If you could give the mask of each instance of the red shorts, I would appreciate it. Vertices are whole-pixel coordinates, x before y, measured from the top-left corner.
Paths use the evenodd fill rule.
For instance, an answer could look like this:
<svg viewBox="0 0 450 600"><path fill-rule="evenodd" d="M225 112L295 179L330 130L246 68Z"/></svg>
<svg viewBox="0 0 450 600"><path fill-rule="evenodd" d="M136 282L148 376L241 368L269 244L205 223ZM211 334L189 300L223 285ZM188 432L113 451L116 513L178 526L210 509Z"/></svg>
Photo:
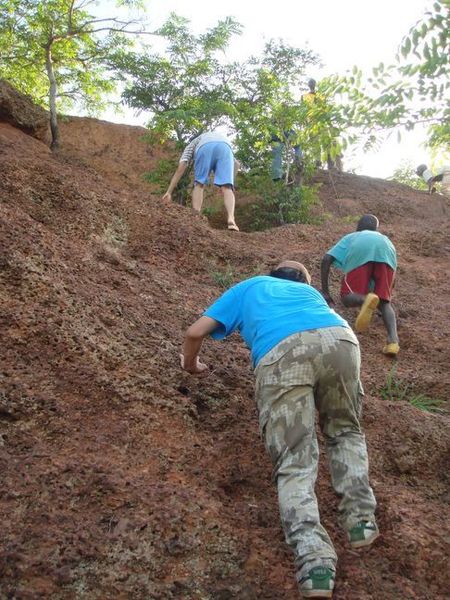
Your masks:
<svg viewBox="0 0 450 600"><path fill-rule="evenodd" d="M393 287L395 272L390 266L385 263L375 262L369 262L351 271L344 276L341 287L341 297L351 293L366 295L369 291L373 291L382 300L390 301ZM369 290L369 284L372 279L374 283L374 289Z"/></svg>

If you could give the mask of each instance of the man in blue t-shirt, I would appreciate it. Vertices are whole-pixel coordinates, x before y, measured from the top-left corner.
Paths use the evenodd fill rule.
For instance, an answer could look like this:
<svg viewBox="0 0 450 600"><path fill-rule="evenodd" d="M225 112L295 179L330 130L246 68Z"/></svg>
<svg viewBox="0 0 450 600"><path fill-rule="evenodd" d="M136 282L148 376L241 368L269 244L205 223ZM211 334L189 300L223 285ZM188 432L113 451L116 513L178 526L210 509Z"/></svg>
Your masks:
<svg viewBox="0 0 450 600"><path fill-rule="evenodd" d="M341 288L341 298L344 305L348 307L361 307L355 322L355 328L357 332L365 331L369 326L373 315L379 304L382 318L387 331L387 342L383 349L383 353L390 356L396 356L400 349L397 331L396 316L391 303L392 292L397 265L396 250L389 238L377 231L379 224L378 217L366 213L358 222L356 231L341 238L323 257L321 267L322 292L326 300L330 305L334 304L328 288L329 271L332 265L344 272Z"/></svg>
<svg viewBox="0 0 450 600"><path fill-rule="evenodd" d="M357 338L346 322L328 306L322 295L310 285L311 277L303 264L293 261L283 261L270 274L247 279L227 290L186 332L181 363L182 368L195 375L206 374L209 368L198 360L203 340L209 335L219 340L238 330L250 349L256 377L256 396L261 431L274 466L274 475L277 483L281 518L287 541L294 551L299 588L304 597L332 597L337 557L330 538L321 524L314 488L318 464L318 447L315 429L315 408L319 413L319 423L324 436L334 489L341 497L338 515L352 547L357 548L370 545L379 534L374 515L376 503L368 478L368 461L365 440L359 421L361 408L360 353Z"/></svg>

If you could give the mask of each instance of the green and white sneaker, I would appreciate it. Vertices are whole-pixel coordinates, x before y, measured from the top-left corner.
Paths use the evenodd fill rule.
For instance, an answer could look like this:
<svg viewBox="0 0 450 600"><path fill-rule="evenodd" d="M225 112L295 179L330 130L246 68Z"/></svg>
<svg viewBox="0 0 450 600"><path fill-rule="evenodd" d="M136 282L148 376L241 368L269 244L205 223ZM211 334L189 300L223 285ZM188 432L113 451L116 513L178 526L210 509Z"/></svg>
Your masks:
<svg viewBox="0 0 450 600"><path fill-rule="evenodd" d="M374 521L363 521L365 520L359 522L352 528L348 532L348 536L350 543L353 548L359 548L368 546L372 544L374 540L378 538L379 532L377 525Z"/></svg>
<svg viewBox="0 0 450 600"><path fill-rule="evenodd" d="M333 593L335 574L333 570L326 567L317 566L310 569L307 575L299 580L299 589L304 598L331 598Z"/></svg>

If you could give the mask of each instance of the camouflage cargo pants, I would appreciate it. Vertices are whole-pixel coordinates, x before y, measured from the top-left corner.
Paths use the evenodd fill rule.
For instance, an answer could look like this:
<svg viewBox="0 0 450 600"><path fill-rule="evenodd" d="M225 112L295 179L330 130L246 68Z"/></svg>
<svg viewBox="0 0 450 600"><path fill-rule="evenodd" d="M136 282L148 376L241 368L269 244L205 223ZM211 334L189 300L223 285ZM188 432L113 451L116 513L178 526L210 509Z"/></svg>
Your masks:
<svg viewBox="0 0 450 600"><path fill-rule="evenodd" d="M261 429L268 452L274 464L274 478L277 484L281 518L287 542L294 550L299 579L317 564L334 568L337 558L330 538L320 523L319 511L314 489L317 473L319 452L315 429L315 409L318 410L320 427L324 435L333 488L341 498L339 506L339 519L343 529L349 529L361 520L373 520L376 503L368 478L368 459L365 439L359 424L361 401L359 377L360 367L360 354L358 340L349 328L333 327L297 333L286 338L262 358L256 369L256 393Z"/></svg>

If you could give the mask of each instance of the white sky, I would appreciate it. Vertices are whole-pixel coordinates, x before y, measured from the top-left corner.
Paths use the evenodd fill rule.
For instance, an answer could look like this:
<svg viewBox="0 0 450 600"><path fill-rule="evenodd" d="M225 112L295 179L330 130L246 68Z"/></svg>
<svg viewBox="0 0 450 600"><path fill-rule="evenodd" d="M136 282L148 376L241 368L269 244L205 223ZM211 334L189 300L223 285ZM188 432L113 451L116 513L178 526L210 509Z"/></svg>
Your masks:
<svg viewBox="0 0 450 600"><path fill-rule="evenodd" d="M146 5L150 27L155 29L162 24L171 11L188 18L195 33L199 33L216 24L218 20L227 16L232 16L243 25L243 35L234 37L227 54L228 58L244 60L251 54L259 54L266 40L273 38L282 38L291 45L304 48L306 44L321 57L324 67L308 73L306 79L313 77L317 79L333 73L343 74L355 64L367 72L380 62L393 63L400 41L410 28L432 4L432 0L331 0L314 1L296 0L278 0L274 2L258 2L254 0L227 0L223 2L208 0L147 0ZM395 134L376 151L355 156L344 155L344 166L346 170L355 169L357 173L380 177L388 177L401 162L409 159L413 165L431 162L429 154L421 145L424 139L423 129L404 134L400 145ZM147 118L145 113L136 118L130 110L123 115L113 115L110 111L101 117L116 122L145 125Z"/></svg>

